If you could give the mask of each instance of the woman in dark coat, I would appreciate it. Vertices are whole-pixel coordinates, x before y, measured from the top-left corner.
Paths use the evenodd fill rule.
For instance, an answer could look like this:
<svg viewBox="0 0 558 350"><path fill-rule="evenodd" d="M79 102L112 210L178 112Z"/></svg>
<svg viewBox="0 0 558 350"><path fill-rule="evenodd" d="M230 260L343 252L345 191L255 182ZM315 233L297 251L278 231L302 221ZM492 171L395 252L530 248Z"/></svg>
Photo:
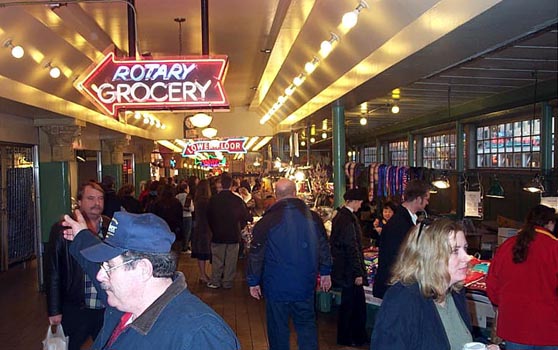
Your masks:
<svg viewBox="0 0 558 350"><path fill-rule="evenodd" d="M332 231L330 239L331 253L333 260L332 282L334 286L342 288L341 303L338 315L337 340L338 345L353 346L360 346L368 342L368 337L365 329L366 321L366 304L363 286L367 284L367 277L362 250L361 237L361 229L359 221L355 214L363 203L363 195L359 189L351 189L344 194L345 204L338 211L332 222Z"/></svg>
<svg viewBox="0 0 558 350"><path fill-rule="evenodd" d="M170 184L165 184L162 188L160 196L153 204L150 209L150 212L160 217L166 221L172 231L180 238L183 230L182 225L182 214L183 208L180 202L174 195L174 188Z"/></svg>
<svg viewBox="0 0 558 350"><path fill-rule="evenodd" d="M211 231L209 227L207 212L211 192L208 180L201 180L197 186L196 193L194 199L194 206L196 214L191 240L192 246L192 250L191 257L198 259L198 266L200 274L199 281L206 284L209 280L209 277L206 272L206 261L210 260L211 256Z"/></svg>

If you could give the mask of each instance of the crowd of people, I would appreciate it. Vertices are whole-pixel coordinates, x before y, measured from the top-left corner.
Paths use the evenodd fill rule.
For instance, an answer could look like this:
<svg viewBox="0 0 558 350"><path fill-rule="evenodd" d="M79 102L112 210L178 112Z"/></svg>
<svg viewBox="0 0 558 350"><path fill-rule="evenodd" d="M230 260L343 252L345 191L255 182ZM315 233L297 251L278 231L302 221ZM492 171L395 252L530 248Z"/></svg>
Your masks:
<svg viewBox="0 0 558 350"><path fill-rule="evenodd" d="M294 181L280 178L274 185L275 192L268 191L258 182L239 181L224 173L217 177L200 180L194 176L177 182L171 178L145 182L136 200L134 186L127 184L115 191L113 178L106 176L101 183L90 181L78 188L78 208L52 227L46 251L46 285L49 323L62 324L70 339L69 350L79 349L89 336L95 341L92 349L183 349L240 349L236 335L221 317L188 291L183 273L176 271L178 253L191 254L199 269L199 281L212 289L233 287L238 259L247 253L246 274L249 294L257 300L264 298L269 349L289 349L290 321L294 324L299 349L318 349L318 335L314 302L316 288L326 292L333 287L342 291L337 323L338 345L360 347L370 343L370 350L395 349L442 349L461 350L464 345L474 341L463 285L469 266L465 229L457 222L447 219L418 218L430 201L429 184L420 180L408 181L401 206L387 200L377 210L381 215L361 221L366 194L358 189L347 190L343 197L345 201L336 211L329 236L320 217L298 197ZM558 243L554 234L556 215L553 209L539 205L531 211L522 230L498 249L487 278L488 295L499 312L498 335L509 344L505 349L557 349L557 330ZM368 283L363 251L371 240L379 249L378 269L373 286L374 296L383 299L371 336L366 327L366 304L364 288ZM262 218L253 226L250 248L244 247L241 232L256 214ZM522 303L538 312L527 318L516 306ZM490 344L487 349L498 349L498 345Z"/></svg>

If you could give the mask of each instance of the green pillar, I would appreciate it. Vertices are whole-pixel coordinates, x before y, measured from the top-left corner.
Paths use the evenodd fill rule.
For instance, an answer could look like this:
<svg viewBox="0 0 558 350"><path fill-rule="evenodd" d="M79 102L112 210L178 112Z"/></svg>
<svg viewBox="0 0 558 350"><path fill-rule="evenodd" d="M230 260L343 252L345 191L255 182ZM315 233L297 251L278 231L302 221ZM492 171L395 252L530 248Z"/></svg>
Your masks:
<svg viewBox="0 0 558 350"><path fill-rule="evenodd" d="M334 199L334 204L336 208L343 203L342 197L346 189L346 181L344 171L345 156L346 152L345 141L345 122L344 107L340 100L336 100L332 107L332 112L333 144L333 158L332 156L333 164Z"/></svg>
<svg viewBox="0 0 558 350"><path fill-rule="evenodd" d="M540 145L541 167L542 172L545 176L549 174L552 170L552 148L553 144L552 133L553 132L552 125L552 106L547 102L543 102L541 105L541 121L540 126L541 140Z"/></svg>
<svg viewBox="0 0 558 350"><path fill-rule="evenodd" d="M138 187L142 180L143 181L147 181L151 179L150 170L150 163L139 163L135 164L135 182ZM136 188L136 194L140 194L138 192L139 188Z"/></svg>
<svg viewBox="0 0 558 350"><path fill-rule="evenodd" d="M63 214L70 213L71 209L70 169L68 161L56 161L54 162L45 162L39 164L39 177L41 202L40 200L41 222L42 231L41 233L43 243L48 241L51 226L56 222L60 220Z"/></svg>
<svg viewBox="0 0 558 350"><path fill-rule="evenodd" d="M455 164L457 172L458 183L460 182L464 174L464 161L465 137L464 129L463 125L459 120L456 123L456 164ZM458 196L456 212L459 219L463 218L464 214L464 210L465 192L464 186L457 184L457 194Z"/></svg>
<svg viewBox="0 0 558 350"><path fill-rule="evenodd" d="M417 162L417 159L415 159L414 137L414 135L410 133L407 134L408 150L407 154L408 158L408 165L409 167L414 166L416 166Z"/></svg>
<svg viewBox="0 0 558 350"><path fill-rule="evenodd" d="M115 191L119 191L117 190L122 186L122 182L123 170L122 164L103 164L102 167L102 172L103 176L109 175L113 177L115 182L114 187Z"/></svg>

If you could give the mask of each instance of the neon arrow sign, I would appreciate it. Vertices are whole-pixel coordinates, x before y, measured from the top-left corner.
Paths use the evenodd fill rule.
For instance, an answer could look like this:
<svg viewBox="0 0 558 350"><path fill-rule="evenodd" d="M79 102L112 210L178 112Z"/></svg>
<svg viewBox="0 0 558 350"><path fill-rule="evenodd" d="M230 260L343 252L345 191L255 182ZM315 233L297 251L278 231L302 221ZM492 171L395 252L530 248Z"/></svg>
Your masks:
<svg viewBox="0 0 558 350"><path fill-rule="evenodd" d="M136 109L149 110L170 109L188 110L229 109L229 104L223 87L223 83L227 67L227 56L214 56L210 58L171 59L165 60L121 60L115 61L114 53L109 52L105 58L86 75L85 79L77 84L78 89L89 98L106 114L117 116L119 109Z"/></svg>

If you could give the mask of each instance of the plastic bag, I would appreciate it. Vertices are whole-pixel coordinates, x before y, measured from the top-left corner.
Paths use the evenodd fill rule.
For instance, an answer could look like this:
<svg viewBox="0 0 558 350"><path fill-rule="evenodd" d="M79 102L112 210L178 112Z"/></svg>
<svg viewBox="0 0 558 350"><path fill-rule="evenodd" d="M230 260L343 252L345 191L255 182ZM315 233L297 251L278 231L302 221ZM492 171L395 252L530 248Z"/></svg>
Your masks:
<svg viewBox="0 0 558 350"><path fill-rule="evenodd" d="M69 337L65 336L62 325L56 325L56 333L52 333L52 327L53 326L49 325L45 339L43 341L43 350L68 350Z"/></svg>

